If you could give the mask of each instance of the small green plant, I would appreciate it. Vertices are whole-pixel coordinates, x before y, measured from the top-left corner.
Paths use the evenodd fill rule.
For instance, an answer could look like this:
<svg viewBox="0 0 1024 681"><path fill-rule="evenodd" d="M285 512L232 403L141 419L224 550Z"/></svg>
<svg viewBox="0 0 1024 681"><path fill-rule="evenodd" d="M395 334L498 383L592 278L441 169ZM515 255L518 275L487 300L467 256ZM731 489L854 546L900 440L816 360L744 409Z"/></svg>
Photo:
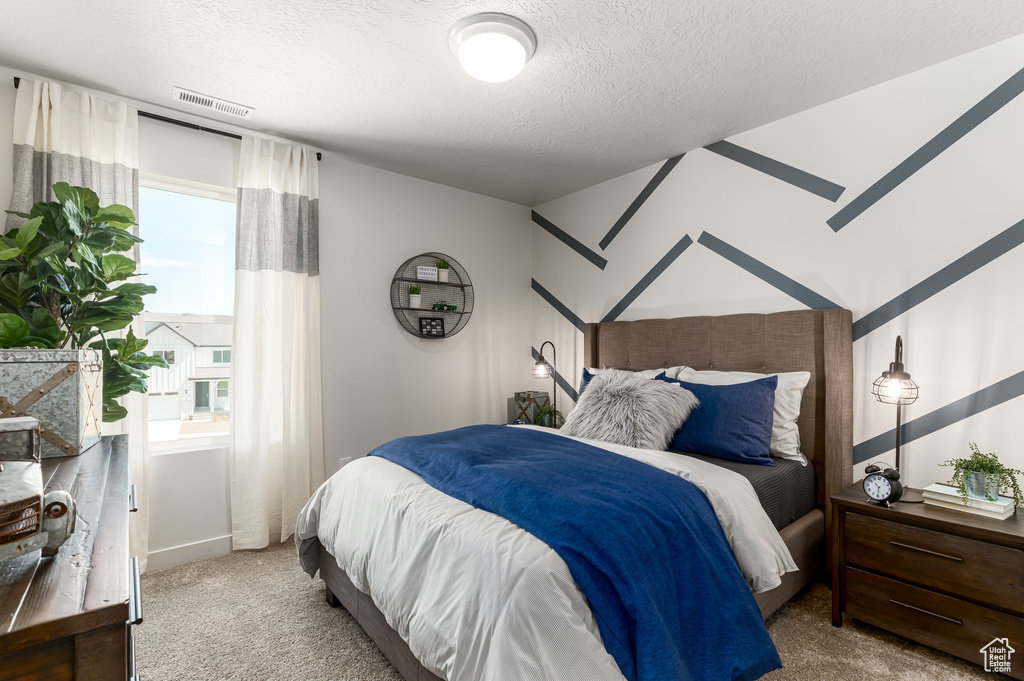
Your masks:
<svg viewBox="0 0 1024 681"><path fill-rule="evenodd" d="M535 425L544 425L544 417L547 416L553 417L553 421L556 427L563 425L565 421L562 413L549 404L539 409L538 410L535 415Z"/></svg>
<svg viewBox="0 0 1024 681"><path fill-rule="evenodd" d="M939 465L953 467L954 471L952 479L953 485L957 487L965 506L968 502L966 483L971 473L980 473L986 475L986 489L985 494L988 499L994 501L996 493L1001 492L1013 497L1018 506L1024 506L1024 496L1017 480L1018 476L1024 475L1020 470L1009 468L1000 463L994 453L982 453L974 442L969 444L972 454L969 458L960 458L948 460Z"/></svg>
<svg viewBox="0 0 1024 681"><path fill-rule="evenodd" d="M419 286L410 286L409 289L409 294L412 295L420 295L421 293L421 287Z"/></svg>
<svg viewBox="0 0 1024 681"><path fill-rule="evenodd" d="M436 267L439 269L449 269L450 265L448 261L443 259L438 261Z"/></svg>

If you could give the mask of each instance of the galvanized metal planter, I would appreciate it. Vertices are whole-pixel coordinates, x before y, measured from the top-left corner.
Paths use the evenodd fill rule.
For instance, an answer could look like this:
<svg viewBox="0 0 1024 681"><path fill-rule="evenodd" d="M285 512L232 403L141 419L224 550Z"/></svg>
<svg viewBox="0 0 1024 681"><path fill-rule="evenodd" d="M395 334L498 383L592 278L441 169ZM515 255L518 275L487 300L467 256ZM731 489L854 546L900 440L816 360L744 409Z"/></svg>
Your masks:
<svg viewBox="0 0 1024 681"><path fill-rule="evenodd" d="M102 426L102 358L99 351L91 349L67 350L19 349L0 349L0 417L33 416L42 424L42 458L78 455L99 442Z"/></svg>

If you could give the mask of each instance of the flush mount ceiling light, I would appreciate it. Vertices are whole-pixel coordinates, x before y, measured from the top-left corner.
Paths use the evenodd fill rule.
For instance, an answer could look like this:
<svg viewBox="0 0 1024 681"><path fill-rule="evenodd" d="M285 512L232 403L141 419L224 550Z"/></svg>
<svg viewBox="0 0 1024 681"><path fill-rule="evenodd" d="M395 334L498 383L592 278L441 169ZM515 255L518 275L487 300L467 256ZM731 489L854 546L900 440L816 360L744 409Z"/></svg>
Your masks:
<svg viewBox="0 0 1024 681"><path fill-rule="evenodd" d="M472 76L482 81L495 83L509 80L520 72L536 50L536 37L528 25L515 17L498 13L482 13L462 19L452 29L449 36L449 47L464 69Z"/></svg>

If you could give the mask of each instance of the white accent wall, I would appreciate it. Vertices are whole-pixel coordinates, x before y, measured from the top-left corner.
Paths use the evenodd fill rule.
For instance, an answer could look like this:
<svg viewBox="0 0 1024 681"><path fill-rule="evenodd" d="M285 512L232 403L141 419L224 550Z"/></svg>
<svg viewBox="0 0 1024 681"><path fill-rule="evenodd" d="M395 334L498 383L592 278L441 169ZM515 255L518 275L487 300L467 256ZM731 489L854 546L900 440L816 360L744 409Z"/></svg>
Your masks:
<svg viewBox="0 0 1024 681"><path fill-rule="evenodd" d="M696 241L705 231L852 312L856 321L1024 219L1024 94L1016 97L837 233L825 221L1024 67L1023 35L729 138L730 142L847 188L835 203L705 149L688 152L604 251L598 244L661 167L660 163L537 207L536 212L609 261L603 272L535 224L533 277L584 321L600 321L685 234L695 241L623 312L621 319L804 309L803 304ZM903 334L906 367L920 386L920 400L904 410L905 423L958 401L1024 370L1021 294L1024 289L1024 246L1018 246L854 342L854 445L895 428L895 407L875 402L869 387L893 359L895 338ZM903 446L904 476L916 487L947 479L952 470L937 465L950 457L967 457L970 441L1014 467L1024 468L1018 425L1024 417L1024 397L1016 397ZM559 349L559 369L576 385L583 362L582 333L536 293L533 299L533 336L554 339ZM895 440L887 453L871 458L893 463ZM855 465L855 479L862 478L864 464Z"/></svg>

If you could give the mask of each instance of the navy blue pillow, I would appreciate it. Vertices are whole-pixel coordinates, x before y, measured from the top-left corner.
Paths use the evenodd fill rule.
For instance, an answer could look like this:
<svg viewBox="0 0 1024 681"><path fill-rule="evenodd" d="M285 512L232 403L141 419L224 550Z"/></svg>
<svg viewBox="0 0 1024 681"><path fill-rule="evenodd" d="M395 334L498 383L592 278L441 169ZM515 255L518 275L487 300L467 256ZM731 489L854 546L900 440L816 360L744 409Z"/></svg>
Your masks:
<svg viewBox="0 0 1024 681"><path fill-rule="evenodd" d="M747 463L774 466L769 450L772 429L775 392L779 377L773 376L749 382L730 385L703 385L668 378L661 373L656 379L677 384L693 393L700 403L674 435L670 448L677 451L697 453Z"/></svg>
<svg viewBox="0 0 1024 681"><path fill-rule="evenodd" d="M584 367L582 371L582 375L578 394L582 396L582 394L589 383L594 377L595 375L591 373Z"/></svg>

